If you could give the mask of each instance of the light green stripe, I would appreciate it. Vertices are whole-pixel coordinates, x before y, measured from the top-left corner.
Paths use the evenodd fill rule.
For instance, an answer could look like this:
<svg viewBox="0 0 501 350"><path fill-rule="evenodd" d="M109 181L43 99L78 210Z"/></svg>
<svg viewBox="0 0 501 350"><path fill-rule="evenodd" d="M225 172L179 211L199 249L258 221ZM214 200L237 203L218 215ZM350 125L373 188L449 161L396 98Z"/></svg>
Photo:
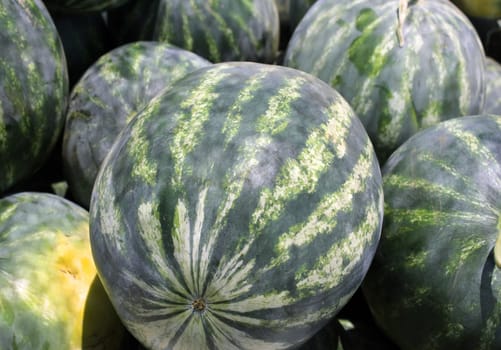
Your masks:
<svg viewBox="0 0 501 350"><path fill-rule="evenodd" d="M415 269L424 270L425 268L425 262L429 255L429 252L425 250L420 250L422 251L414 252L408 252L404 259L404 269Z"/></svg>
<svg viewBox="0 0 501 350"><path fill-rule="evenodd" d="M306 275L300 274L296 276L296 280L299 291L307 295L329 290L341 284L346 277L350 275L364 257L365 252L380 224L380 212L374 203L373 205L368 206L365 216L366 220L361 222L359 226L345 238L331 247L325 255L320 256L313 269L307 271ZM344 263L348 260L348 264Z"/></svg>
<svg viewBox="0 0 501 350"><path fill-rule="evenodd" d="M19 203L13 202L8 204L8 206L3 208L0 212L0 224L5 224L8 220L12 218L12 217L16 212L19 205ZM2 228L2 231L0 231L0 236L6 235L5 234L5 232ZM11 225L10 222L9 225Z"/></svg>
<svg viewBox="0 0 501 350"><path fill-rule="evenodd" d="M454 164L451 164L445 161L436 154L433 149L429 151L422 151L415 156L416 164L419 162L423 162L430 163L430 167L442 169L443 171L447 172L449 177L454 178L456 182L460 182L464 183L467 188L471 188L474 185L471 177L465 176L463 169L454 168ZM472 195L470 192L470 196ZM440 146L440 140L439 143Z"/></svg>
<svg viewBox="0 0 501 350"><path fill-rule="evenodd" d="M392 88L387 87L390 94L389 98L385 100L387 109L386 114L389 119L379 121L378 139L384 147L394 148L402 134L404 129L408 128L406 120L415 121L411 127L417 130L419 127L415 109L411 106L413 98L412 95L412 83L418 70L419 66L413 63L422 48L423 43L419 33L413 32L409 32L407 36L410 40L405 43L406 50L411 51L403 57L403 62L400 67L405 67L398 78L391 82ZM380 55L390 55L390 50L402 50L395 47L395 40L392 36L386 35L382 48L383 52L377 53ZM362 115L371 115L372 102L361 102L357 104L356 112ZM381 79L376 73L375 80L368 78L363 90L368 89L374 91L375 86L380 86ZM368 90L366 96L362 96L360 101L373 101L368 95ZM398 57L395 52L393 56Z"/></svg>
<svg viewBox="0 0 501 350"><path fill-rule="evenodd" d="M114 204L118 202L117 201L114 190L112 168L110 165L103 168L100 180L97 183L98 198L106 199L99 202L102 204L97 219L100 225L100 233L106 240L106 244L112 246L108 249L119 252L124 252L124 240L120 237L115 237L124 233L121 226L121 220L122 214L120 208Z"/></svg>
<svg viewBox="0 0 501 350"><path fill-rule="evenodd" d="M204 187L200 192L198 197L198 201L196 209L196 215L193 229L191 233L192 242L193 246L191 250L187 249L181 249L175 252L178 262L183 263L188 250L190 259L190 265L186 265L183 269L186 269L186 273L192 272L193 284L192 289L195 294L193 296L201 296L202 287L206 278L206 268L199 266L204 264L208 264L209 262L204 262L202 256L200 256L201 241L202 235L202 230L205 218L205 209L208 187ZM189 244L190 239L189 234L183 238ZM185 274L185 280L190 281L190 274ZM189 220L188 223L188 230L189 228Z"/></svg>
<svg viewBox="0 0 501 350"><path fill-rule="evenodd" d="M243 259L243 255L247 252L236 252L228 262L223 262L216 272L206 292L207 299L212 302L218 302L235 299L249 292L252 287L251 281L253 276L253 270L255 263L255 259L249 260Z"/></svg>
<svg viewBox="0 0 501 350"><path fill-rule="evenodd" d="M132 169L132 175L139 178L147 184L151 186L155 186L157 179L157 164L153 161L149 155L150 145L149 136L145 127L145 123L148 118L138 118L132 129L131 127L130 135L127 146L129 154L134 160L134 165ZM147 115L154 115L156 110L159 106L158 102L156 103L152 102L143 112Z"/></svg>
<svg viewBox="0 0 501 350"><path fill-rule="evenodd" d="M160 223L160 215L157 203L147 202L142 202L138 208L138 230L149 253L148 257L155 268L162 276L166 280L165 287L176 291L185 295L193 295L194 293L191 275L190 256L191 253L189 236L190 232L189 221L185 214L186 208L178 203L176 210L174 223L170 233L174 244L174 255L180 266L185 282L187 282L189 290L186 290L183 285L179 282L165 257L166 254L163 248L163 236L162 227Z"/></svg>
<svg viewBox="0 0 501 350"><path fill-rule="evenodd" d="M397 189L400 190L412 190L413 192L420 193L420 196L423 196L423 193L427 193L434 196L434 197L438 195L444 198L449 198L466 203L469 205L477 207L480 213L485 210L486 205L485 201L479 201L472 197L461 192L458 192L449 187L430 182L428 180L424 179L409 178L398 174L392 174L384 178L384 186L393 190ZM433 207L437 205L441 209L440 199L437 203L432 203Z"/></svg>
<svg viewBox="0 0 501 350"><path fill-rule="evenodd" d="M226 22L224 17L219 14L209 3L206 7L206 13L214 18L219 26L218 30L221 32L226 40L226 42L229 46L229 51L234 52L237 56L240 55L240 48L237 42L233 31ZM214 34L209 30L205 30L206 37L206 41L209 46L210 57L216 62L220 62L222 59L220 49L218 43L214 39ZM197 16L202 23L205 23L209 20L203 16Z"/></svg>
<svg viewBox="0 0 501 350"><path fill-rule="evenodd" d="M454 63L458 67L457 71L453 71L451 74L453 79L457 79L458 83L458 88L455 89L455 94L457 94L457 98L456 100L459 105L458 116L469 114L469 108L472 104L471 85L468 79L472 76L467 73L467 67L472 65L468 61L465 56L457 57ZM433 18L435 14L435 23L439 23L443 26L445 34L449 39L448 44L453 47L447 48L447 52L453 52L465 55L467 51L472 49L468 47L461 41L465 38L457 34L458 32L458 26L468 25L472 24L462 23L456 16L455 23L449 23L449 21L444 21L438 13L429 12L427 13ZM444 54L441 58L437 56L439 63L444 65L444 67L450 66L452 63L446 60L448 56ZM476 35L475 30L472 26L470 35ZM451 77L448 77L443 80L439 80L443 84ZM482 49L482 44L479 42L478 48ZM441 47L438 49L443 52L445 48Z"/></svg>
<svg viewBox="0 0 501 350"><path fill-rule="evenodd" d="M225 144L226 146L232 142L236 136L240 127L243 116L242 111L243 106L254 99L256 91L258 91L262 86L263 81L268 75L271 69L264 67L260 73L260 74L252 76L250 80L245 82L244 87L240 92L236 100L230 108L224 123L222 131L225 137Z"/></svg>
<svg viewBox="0 0 501 350"><path fill-rule="evenodd" d="M309 244L319 235L331 232L337 225L337 213L352 210L352 206L354 195L365 190L366 183L371 176L372 161L371 152L373 152L371 143L367 143L365 150L357 162L345 183L335 192L324 196L320 203L310 215L306 221L292 227L289 232L283 234L275 248L277 255L272 261L267 269L283 263L290 259L289 251L293 247L302 247Z"/></svg>
<svg viewBox="0 0 501 350"><path fill-rule="evenodd" d="M224 16L228 16L232 19L237 23L236 27L241 31L244 32L252 47L256 49L260 49L260 44L253 30L251 25L249 25L251 20L255 19L262 20L264 16L258 13L257 14L258 5L255 5L255 1L249 1L240 1L240 6L243 6L245 8L240 11L227 12ZM231 46L235 46L236 52L240 53L240 47L234 44ZM232 39L232 42L235 42L235 39ZM268 30L268 26L264 27Z"/></svg>
<svg viewBox="0 0 501 350"><path fill-rule="evenodd" d="M135 285L141 290L145 291L146 295L142 297L144 302L138 302L135 300L127 300L130 309L135 311L133 313L145 318L163 316L168 314L179 313L191 309L192 298L187 294L183 294L184 290L169 284L172 280L179 286L178 280L174 278L170 278L160 285L156 285L148 284L142 276L138 276L137 271L129 271L125 269L121 269L119 273L123 274L123 279ZM142 309L142 305L148 305L150 306Z"/></svg>
<svg viewBox="0 0 501 350"><path fill-rule="evenodd" d="M331 317L350 299L351 295L341 296L337 301L324 306L316 310L312 310L306 314L296 314L295 317L289 315L283 318L269 319L258 318L246 315L247 312L280 309L281 307L290 306L303 300L291 297L289 291L277 292L279 291L273 291L270 296L264 295L249 298L233 302L215 304L211 306L211 312L221 317L231 318L235 322L248 326L265 326L269 329L274 329L281 330L289 328L302 327ZM284 298L280 304L280 297Z"/></svg>
<svg viewBox="0 0 501 350"><path fill-rule="evenodd" d="M433 48L431 48L431 61L434 62L432 71L435 73L427 77L426 86L435 87L443 87L444 82L450 79L447 72L450 62L445 61L445 55L442 54L442 48L437 46L441 44L437 42ZM439 94L435 96L431 94L427 100L428 104L426 107L421 113L421 127L423 128L437 124L442 119L442 106L441 99L444 97Z"/></svg>
<svg viewBox="0 0 501 350"><path fill-rule="evenodd" d="M288 202L302 193L311 193L315 191L320 176L328 170L336 156L343 157L346 151L346 137L349 131L352 115L348 112L349 108L343 100L339 100L331 106L328 112L331 116L327 123L321 125L308 136L305 147L296 159L289 159L281 169L276 181L276 186L272 189L265 188L261 193L258 206L252 215L250 229L252 234L259 233L269 222L278 218ZM337 154L332 153L332 147Z"/></svg>
<svg viewBox="0 0 501 350"><path fill-rule="evenodd" d="M215 92L218 83L226 78L228 74L221 71L221 69L213 68L204 75L204 80L201 81L198 87L193 90L191 95L182 102L180 107L185 111L180 115L173 138L171 145L171 151L173 156L174 168L173 184L175 188L182 188L182 184L181 179L183 174L183 170L190 171L184 168L184 159L197 145L199 140L199 136L203 134L203 130L204 124L211 118L211 109L213 104L219 97L221 93Z"/></svg>
<svg viewBox="0 0 501 350"><path fill-rule="evenodd" d="M239 162L235 164L234 168L228 171L225 180L225 192L227 196L221 203L218 212L215 223L212 227L208 244L204 248L202 273L206 274L209 267L209 263L213 248L226 221L226 217L234 202L239 197L245 183L249 178L249 174L259 163L257 155L272 142L272 138L266 135L262 135L258 139L243 143L239 150L240 156ZM221 258L220 265L207 292L207 295L217 295L224 300L233 298L246 292L251 287L247 282L250 278L250 274L254 265L254 260L248 261L245 257L254 241L253 237L249 237L245 245L230 255L226 255Z"/></svg>
<svg viewBox="0 0 501 350"><path fill-rule="evenodd" d="M183 40L183 48L189 51L193 52L194 48L194 42L191 31L190 24L190 17L183 11L181 11L182 30ZM170 16L176 16L179 14L174 13ZM175 41L175 38L171 38L169 39ZM165 21L163 22L167 22L169 21Z"/></svg>
<svg viewBox="0 0 501 350"><path fill-rule="evenodd" d="M455 249L453 254L448 255L447 263L445 267L445 271L446 276L454 278L455 275L463 268L465 264L471 267L471 262L470 257L479 251L483 251L485 247L490 245L490 242L484 239L481 239L477 236L470 236L465 238L453 237L452 240L455 241L459 240L463 242L458 243L454 242L454 246L460 247L459 249Z"/></svg>
<svg viewBox="0 0 501 350"><path fill-rule="evenodd" d="M501 173L501 168L495 156L479 137L471 132L463 129L460 123L447 123L446 129L456 138L459 143L463 144L469 154L473 155L475 159L484 170L495 175ZM493 176L492 179L498 179L500 176Z"/></svg>
<svg viewBox="0 0 501 350"><path fill-rule="evenodd" d="M293 101L301 97L301 88L308 82L302 77L294 77L294 78L286 80L286 85L280 88L278 92L269 99L268 104L268 109L263 115L258 118L256 126L256 131L260 133L265 133L273 135L277 134L283 131L288 126Z"/></svg>
<svg viewBox="0 0 501 350"><path fill-rule="evenodd" d="M401 226L403 231L410 227L429 226L437 227L444 226L463 226L467 223L475 223L485 225L486 215L484 214L476 214L469 212L455 212L453 213L423 208L411 209L404 209L385 207L385 216L391 217L392 221L397 225ZM398 231L392 234L389 230L384 237L389 240L393 235L398 235Z"/></svg>

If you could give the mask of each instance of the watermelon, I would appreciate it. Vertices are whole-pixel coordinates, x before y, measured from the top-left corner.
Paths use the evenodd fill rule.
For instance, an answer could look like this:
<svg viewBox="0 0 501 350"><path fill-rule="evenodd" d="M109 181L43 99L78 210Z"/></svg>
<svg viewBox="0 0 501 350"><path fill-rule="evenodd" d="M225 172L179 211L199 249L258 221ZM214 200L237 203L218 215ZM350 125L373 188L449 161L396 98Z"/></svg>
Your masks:
<svg viewBox="0 0 501 350"><path fill-rule="evenodd" d="M395 151L382 169L385 201L384 224L379 247L362 287L372 313L379 326L402 350L413 349L501 349L501 221L500 217L501 199L501 117L493 115L477 115L450 119L417 133Z"/></svg>
<svg viewBox="0 0 501 350"><path fill-rule="evenodd" d="M65 349L71 350L84 349L122 349L126 332L106 294L96 272L89 241L89 217L88 212L68 200L48 193L36 192L23 192L1 198L0 200L0 349L30 350Z"/></svg>
<svg viewBox="0 0 501 350"><path fill-rule="evenodd" d="M187 74L154 99L131 120L117 139L101 167L93 191L90 204L91 244L99 275L124 324L143 345L150 349L283 349L301 344L332 319L358 288L369 266L379 239L383 206L380 168L367 133L347 102L327 84L309 74L282 66L248 62L227 62L210 65Z"/></svg>
<svg viewBox="0 0 501 350"><path fill-rule="evenodd" d="M40 0L29 0L23 1L5 0L0 8L0 163L2 167L0 174L0 193L30 176L43 165L57 141L63 128L68 96L68 73L63 48L55 26L46 8Z"/></svg>
<svg viewBox="0 0 501 350"><path fill-rule="evenodd" d="M305 71L322 79L338 90L352 106L368 131L381 163L402 143L417 131L450 118L481 113L484 104L485 82L484 51L479 37L471 23L453 4L445 0L420 1L392 0L319 0L306 14L294 32L284 58L284 65Z"/></svg>
<svg viewBox="0 0 501 350"><path fill-rule="evenodd" d="M64 132L62 148L63 158L63 171L68 182L72 199L88 209L93 184L99 168L116 137L128 121L161 90L190 71L210 64L210 62L191 52L161 42L134 42L116 48L100 57L84 74L72 91Z"/></svg>
<svg viewBox="0 0 501 350"><path fill-rule="evenodd" d="M115 8L128 2L130 0L43 0L46 6L52 11L57 12L68 13L83 14L81 13L99 12L109 10Z"/></svg>
<svg viewBox="0 0 501 350"><path fill-rule="evenodd" d="M501 115L501 64L497 61L490 57L486 57L486 73L485 77L486 85L486 95L485 100L484 113L488 114L492 114Z"/></svg>
<svg viewBox="0 0 501 350"><path fill-rule="evenodd" d="M274 0L220 0L216 1L198 0L193 1L179 0L153 0L149 1L137 0L129 3L115 11L109 11L110 26L115 33L117 40L122 43L140 40L150 40L167 42L189 51L193 52L213 62L234 61L252 61L268 63L273 63L277 57L279 42L279 27L280 23L277 9Z"/></svg>

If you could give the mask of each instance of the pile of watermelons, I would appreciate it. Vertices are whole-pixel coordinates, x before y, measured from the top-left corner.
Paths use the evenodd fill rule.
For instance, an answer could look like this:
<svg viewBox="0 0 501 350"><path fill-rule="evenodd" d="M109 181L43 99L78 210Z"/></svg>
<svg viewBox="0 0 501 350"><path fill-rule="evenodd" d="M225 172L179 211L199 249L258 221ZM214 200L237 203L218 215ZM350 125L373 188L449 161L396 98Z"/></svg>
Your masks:
<svg viewBox="0 0 501 350"><path fill-rule="evenodd" d="M0 0L0 346L1 350L280 349L394 350L501 349L501 21L501 7L497 1L437 0L20 0Z"/></svg>

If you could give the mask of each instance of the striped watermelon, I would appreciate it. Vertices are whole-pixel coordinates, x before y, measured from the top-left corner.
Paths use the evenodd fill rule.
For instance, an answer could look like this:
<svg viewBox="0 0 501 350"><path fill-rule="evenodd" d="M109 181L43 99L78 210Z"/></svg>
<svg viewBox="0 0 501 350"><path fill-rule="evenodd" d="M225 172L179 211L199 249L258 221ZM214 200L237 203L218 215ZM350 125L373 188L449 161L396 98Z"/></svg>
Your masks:
<svg viewBox="0 0 501 350"><path fill-rule="evenodd" d="M99 12L109 10L117 7L124 4L130 0L43 0L46 6L52 11L66 13L74 13L78 14L92 12Z"/></svg>
<svg viewBox="0 0 501 350"><path fill-rule="evenodd" d="M64 114L66 110L68 94L68 76L66 62L62 45L55 26L48 12L40 0L3 0L0 9L0 162L2 168L0 175L0 193L30 176L45 162L59 137L64 124Z"/></svg>
<svg viewBox="0 0 501 350"><path fill-rule="evenodd" d="M329 86L311 75L281 66L247 62L230 62L211 65L188 74L155 99L129 123L117 140L102 166L91 199L91 244L99 274L121 319L136 338L150 349L283 349L301 344L328 322L351 297L360 284L368 268L379 239L382 214L382 194L380 171L373 147L361 123L345 100Z"/></svg>
<svg viewBox="0 0 501 350"><path fill-rule="evenodd" d="M451 119L419 132L400 147L389 159L383 169L385 204L384 224L380 243L372 265L363 284L363 290L376 321L401 349L457 349L501 349L501 343L501 132L501 117L491 114Z"/></svg>
<svg viewBox="0 0 501 350"><path fill-rule="evenodd" d="M293 34L286 51L284 65L303 70L320 78L335 87L347 100L361 119L373 142L379 159L383 161L404 141L416 131L453 117L481 113L484 101L484 52L478 35L466 16L447 0L416 1L396 0L319 0L305 15Z"/></svg>
<svg viewBox="0 0 501 350"><path fill-rule="evenodd" d="M490 57L486 57L486 72L485 76L486 86L486 95L485 100L484 113L489 114L494 114L501 115L501 64L497 61Z"/></svg>
<svg viewBox="0 0 501 350"><path fill-rule="evenodd" d="M183 0L136 0L109 14L110 24L120 42L127 42L141 40L151 40L167 42L197 54L213 62L234 61L252 61L268 63L274 62L278 54L279 36L279 16L274 0L220 0L216 1L198 0L189 1Z"/></svg>
<svg viewBox="0 0 501 350"><path fill-rule="evenodd" d="M134 42L117 48L100 57L86 72L72 91L62 145L64 173L74 200L88 209L93 184L99 168L116 137L128 121L161 90L190 71L210 64L210 62L193 53L165 43L153 42Z"/></svg>
<svg viewBox="0 0 501 350"><path fill-rule="evenodd" d="M125 337L125 329L116 314L96 274L89 239L89 219L88 212L65 199L48 193L23 192L0 198L0 349L25 350L36 350L61 349L70 350L111 349L122 350Z"/></svg>

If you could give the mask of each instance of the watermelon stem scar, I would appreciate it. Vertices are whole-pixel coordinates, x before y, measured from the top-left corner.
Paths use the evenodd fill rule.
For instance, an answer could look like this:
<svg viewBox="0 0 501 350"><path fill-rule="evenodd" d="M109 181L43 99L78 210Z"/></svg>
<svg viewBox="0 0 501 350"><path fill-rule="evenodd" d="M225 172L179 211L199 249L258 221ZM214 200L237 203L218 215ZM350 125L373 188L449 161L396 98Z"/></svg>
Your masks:
<svg viewBox="0 0 501 350"><path fill-rule="evenodd" d="M194 312L196 312L203 313L206 309L206 301L202 298L198 298L194 300L191 305Z"/></svg>

